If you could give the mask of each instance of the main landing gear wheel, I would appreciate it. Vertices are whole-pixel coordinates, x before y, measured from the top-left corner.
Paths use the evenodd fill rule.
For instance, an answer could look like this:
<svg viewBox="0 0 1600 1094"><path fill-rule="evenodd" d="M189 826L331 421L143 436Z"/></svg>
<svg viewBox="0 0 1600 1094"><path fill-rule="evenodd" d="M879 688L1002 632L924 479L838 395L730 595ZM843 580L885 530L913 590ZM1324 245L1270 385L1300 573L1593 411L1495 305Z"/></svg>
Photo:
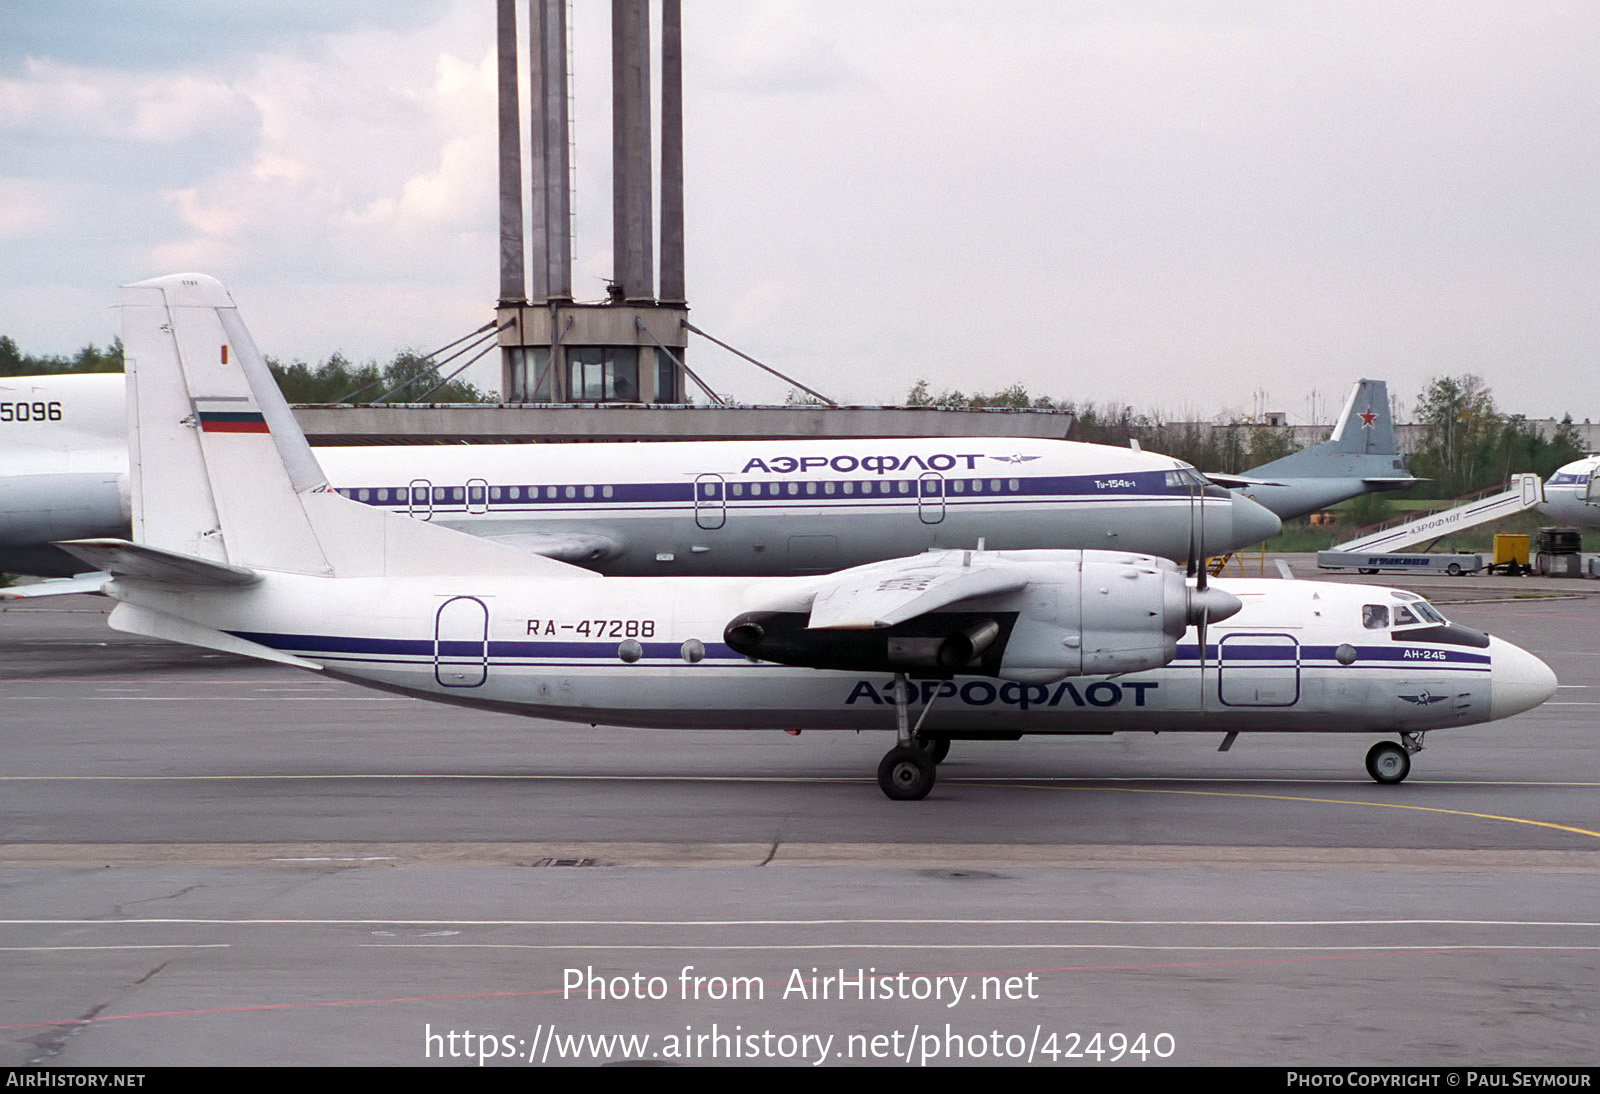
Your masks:
<svg viewBox="0 0 1600 1094"><path fill-rule="evenodd" d="M921 800L931 791L936 779L936 765L925 751L916 747L896 746L886 753L878 768L878 780L883 793L892 800L901 801Z"/></svg>
<svg viewBox="0 0 1600 1094"><path fill-rule="evenodd" d="M1401 746L1392 742L1380 742L1370 749L1366 757L1366 769L1374 780L1381 784L1391 785L1400 783L1407 777L1411 764L1407 750Z"/></svg>
<svg viewBox="0 0 1600 1094"><path fill-rule="evenodd" d="M917 744L928 758L936 765L942 763L949 753L951 746L951 738L942 736L920 736L915 739Z"/></svg>

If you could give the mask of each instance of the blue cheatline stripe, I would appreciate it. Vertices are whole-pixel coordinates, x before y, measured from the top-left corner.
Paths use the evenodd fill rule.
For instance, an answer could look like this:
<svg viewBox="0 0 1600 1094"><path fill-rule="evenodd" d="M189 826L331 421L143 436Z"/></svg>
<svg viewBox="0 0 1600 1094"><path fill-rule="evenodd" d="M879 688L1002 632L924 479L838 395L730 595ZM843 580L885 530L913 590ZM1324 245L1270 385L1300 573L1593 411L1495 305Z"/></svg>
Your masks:
<svg viewBox="0 0 1600 1094"><path fill-rule="evenodd" d="M922 495L919 480L896 477L844 479L747 479L727 483L720 495L701 496L701 503L739 507L913 503L978 504L999 500L1062 501L1188 500L1188 491L1165 486L1165 472L1141 472L1129 475L1022 477L1004 474L946 475L942 494ZM695 483L590 483L494 484L469 488L484 495L470 504L484 504L498 511L521 508L694 504L696 497ZM399 486L341 487L339 491L349 497L367 489L369 505L399 507L411 505L409 484ZM466 485L430 483L421 499L436 508L468 505ZM955 492L950 484L978 479L986 484L982 492ZM857 492L824 494L821 486L831 482L837 487L847 480L861 488ZM818 483L819 493L786 492L790 483ZM748 492L754 484L763 487L760 496ZM383 501L376 500L380 488L391 495ZM893 486L889 494L879 491L884 482ZM993 480L1002 483L999 490L987 489ZM435 499L432 494L442 489L447 497ZM744 493L734 494L733 485L744 487ZM493 489L502 492L497 499L488 495ZM905 493L898 492L902 481L909 486ZM584 496L584 489L594 490L593 497ZM519 491L519 498L509 496L512 489Z"/></svg>
<svg viewBox="0 0 1600 1094"><path fill-rule="evenodd" d="M238 631L228 633L276 650L324 656L340 660L386 660L404 664L435 659L435 640ZM617 662L617 642L499 641L448 640L437 644L439 656L449 659L491 660L500 663L522 660L557 660L576 665ZM1391 670L1423 669L1428 671L1485 672L1490 668L1490 657L1445 649L1446 659L1403 659L1390 647L1362 647L1357 649L1358 663L1367 668ZM1300 661L1285 657L1283 647L1247 647L1243 652L1230 645L1224 667L1254 665L1319 669L1335 668L1334 647L1302 647ZM672 642L641 642L642 658L658 662L680 662L682 644ZM745 657L721 642L704 642L706 661L747 662ZM1198 646L1179 646L1169 668L1199 668ZM1218 668L1217 647L1208 643L1207 668Z"/></svg>
<svg viewBox="0 0 1600 1094"><path fill-rule="evenodd" d="M436 643L430 639L402 639L238 631L229 634L273 649L297 653L378 657L389 659L417 658L434 659ZM617 661L618 640L602 642L526 641L492 641L488 643L488 657L493 660L558 658L582 661ZM478 641L448 640L439 644L439 655L448 659L483 658L485 644ZM645 658L680 660L681 643L641 642ZM721 642L703 642L706 660L747 661L745 657Z"/></svg>

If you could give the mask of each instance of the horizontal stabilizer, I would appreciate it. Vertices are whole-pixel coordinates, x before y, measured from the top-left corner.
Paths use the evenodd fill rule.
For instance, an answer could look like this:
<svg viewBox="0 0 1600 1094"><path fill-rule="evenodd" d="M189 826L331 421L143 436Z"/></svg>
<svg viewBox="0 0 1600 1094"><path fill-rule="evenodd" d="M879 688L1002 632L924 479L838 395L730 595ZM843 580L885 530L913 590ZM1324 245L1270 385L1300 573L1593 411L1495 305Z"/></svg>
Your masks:
<svg viewBox="0 0 1600 1094"><path fill-rule="evenodd" d="M255 570L117 539L62 540L54 545L116 577L187 585L236 587L254 584L261 579Z"/></svg>
<svg viewBox="0 0 1600 1094"><path fill-rule="evenodd" d="M0 589L0 600L22 599L80 594L98 594L112 577L103 571L76 575L70 578L51 579L30 584Z"/></svg>
<svg viewBox="0 0 1600 1094"><path fill-rule="evenodd" d="M131 603L121 603L109 614L108 623L115 630L289 665L321 671L322 666L312 662L233 635Z"/></svg>
<svg viewBox="0 0 1600 1094"><path fill-rule="evenodd" d="M1284 483L1252 477L1211 472L1205 472L1204 477L1217 485L1227 489L1236 489L1254 486L1280 486Z"/></svg>
<svg viewBox="0 0 1600 1094"><path fill-rule="evenodd" d="M963 600L1015 592L1029 583L1022 568L971 552L946 552L933 561L927 556L843 571L818 589L811 608L808 629L861 630L887 628Z"/></svg>
<svg viewBox="0 0 1600 1094"><path fill-rule="evenodd" d="M621 545L611 538L600 534L575 532L521 532L482 537L492 541L550 559L573 564L586 565L614 557L621 552Z"/></svg>

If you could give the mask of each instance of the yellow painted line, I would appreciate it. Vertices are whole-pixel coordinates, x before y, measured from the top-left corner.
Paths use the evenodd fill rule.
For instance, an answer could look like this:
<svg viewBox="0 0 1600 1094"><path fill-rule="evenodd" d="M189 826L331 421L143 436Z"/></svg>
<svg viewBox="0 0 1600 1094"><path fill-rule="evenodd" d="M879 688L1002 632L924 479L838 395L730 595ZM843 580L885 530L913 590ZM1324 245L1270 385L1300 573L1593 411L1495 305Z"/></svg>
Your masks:
<svg viewBox="0 0 1600 1094"><path fill-rule="evenodd" d="M1086 787L1071 787L1019 784L1008 784L1030 789L1053 790L1108 790L1116 792L1138 794L1162 794L1256 799L1383 808L1427 812L1528 825L1562 831L1600 839L1600 832L1566 825L1532 819L1427 806L1380 802L1356 801L1254 793L1100 786ZM974 780L970 785L985 785L981 780Z"/></svg>

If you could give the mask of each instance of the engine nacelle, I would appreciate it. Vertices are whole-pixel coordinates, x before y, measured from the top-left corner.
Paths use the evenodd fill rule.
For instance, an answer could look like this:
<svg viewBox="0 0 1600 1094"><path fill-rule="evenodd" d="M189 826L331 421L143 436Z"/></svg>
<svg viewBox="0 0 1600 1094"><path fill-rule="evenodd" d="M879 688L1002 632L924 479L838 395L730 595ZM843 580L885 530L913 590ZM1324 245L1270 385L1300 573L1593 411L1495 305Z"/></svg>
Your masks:
<svg viewBox="0 0 1600 1094"><path fill-rule="evenodd" d="M1151 557L1099 551L1054 551L1046 552L1002 552L984 559L988 565L1022 568L1029 580L1019 591L962 601L891 627L873 630L811 629L803 612L749 612L733 620L725 630L725 642L736 651L759 661L866 672L893 671L935 676L984 675L1027 683L1045 683L1071 676L1115 674L1157 668L1171 661L1186 629L1204 618L1214 621L1233 615L1242 606L1236 598L1220 590L1191 588L1171 562Z"/></svg>
<svg viewBox="0 0 1600 1094"><path fill-rule="evenodd" d="M750 612L737 617L725 628L724 641L735 651L753 659L782 664L860 672L905 672L923 676L948 677L960 674L997 676L1005 634L1009 629L1012 613L940 612L922 616L891 628L876 630L809 629L807 614L792 612Z"/></svg>

